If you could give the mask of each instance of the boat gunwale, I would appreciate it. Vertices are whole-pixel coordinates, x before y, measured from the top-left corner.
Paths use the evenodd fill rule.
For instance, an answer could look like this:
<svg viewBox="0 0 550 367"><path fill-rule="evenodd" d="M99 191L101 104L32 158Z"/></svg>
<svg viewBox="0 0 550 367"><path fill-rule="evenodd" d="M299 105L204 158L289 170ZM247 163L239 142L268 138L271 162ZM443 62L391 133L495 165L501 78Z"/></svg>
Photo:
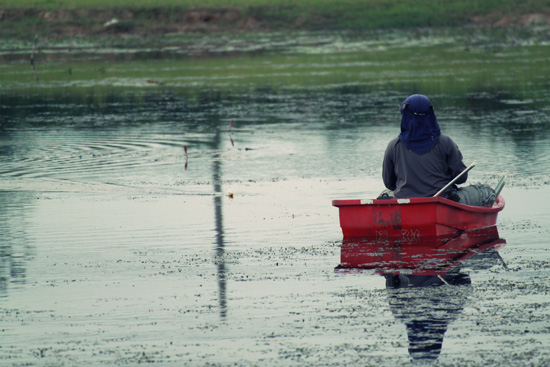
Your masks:
<svg viewBox="0 0 550 367"><path fill-rule="evenodd" d="M446 206L454 207L464 211L480 213L492 213L499 212L504 209L505 201L503 197L499 195L496 201L491 207L475 206L463 204L441 197L426 197L403 199L371 199L363 200L359 199L333 200L332 205L336 207L359 206L378 206L376 207L385 206L416 205L431 204L440 204Z"/></svg>

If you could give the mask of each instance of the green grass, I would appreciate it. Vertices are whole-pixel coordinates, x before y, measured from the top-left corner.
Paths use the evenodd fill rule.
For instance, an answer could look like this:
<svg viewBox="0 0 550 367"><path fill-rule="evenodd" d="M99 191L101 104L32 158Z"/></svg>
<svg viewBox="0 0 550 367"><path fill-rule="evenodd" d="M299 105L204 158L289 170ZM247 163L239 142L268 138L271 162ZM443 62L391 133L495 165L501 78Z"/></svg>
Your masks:
<svg viewBox="0 0 550 367"><path fill-rule="evenodd" d="M467 25L472 17L492 14L497 17L512 16L533 13L550 13L550 0L351 0L165 0L160 3L156 0L3 0L0 9L9 14L19 11L19 17L3 16L0 22L0 33L8 37L27 38L33 32L60 37L64 34L56 34L56 29L67 25L103 24L109 11L114 12L112 16L118 16L125 10L133 12L132 18L120 26L119 32L130 32L140 30L145 33L150 32L159 32L158 27L160 23L180 22L185 12L191 9L234 9L239 11L242 19L252 18L261 24L261 30L305 29L310 30L362 30L422 27L462 26ZM238 22L222 22L216 31L239 31ZM46 20L43 12L68 12L69 16ZM100 12L91 14L85 11L95 10ZM90 25L90 32L98 31Z"/></svg>
<svg viewBox="0 0 550 367"><path fill-rule="evenodd" d="M541 6L548 6L550 2L542 0L428 0L372 0L368 1L362 0L228 0L165 0L161 2L155 0L27 0L2 0L2 9L13 8L32 8L49 10L58 9L80 9L84 8L93 9L136 8L233 8L242 9L254 7L269 7L311 9L342 9L353 8L386 9L390 8L404 10L409 13L413 12L434 14L440 13L442 9L446 9L464 12L481 12L489 10L499 10L506 13L513 11L542 11Z"/></svg>
<svg viewBox="0 0 550 367"><path fill-rule="evenodd" d="M471 93L512 93L519 99L534 99L546 89L550 72L547 46L514 47L492 50L480 47L467 50L453 45L436 45L431 47L417 46L345 53L273 55L231 55L209 58L194 58L112 62L108 60L46 63L36 64L41 85L35 85L32 71L28 63L7 64L0 67L0 82L5 93L66 93L87 95L94 90L101 94L107 91L148 91L161 89L192 95L209 91L217 93L243 93L260 88L268 88L286 93L294 93L303 89L320 91L341 86L364 89L368 91L393 89L402 91L419 90L431 95L443 94L460 96ZM512 79L510 70L514 71Z"/></svg>

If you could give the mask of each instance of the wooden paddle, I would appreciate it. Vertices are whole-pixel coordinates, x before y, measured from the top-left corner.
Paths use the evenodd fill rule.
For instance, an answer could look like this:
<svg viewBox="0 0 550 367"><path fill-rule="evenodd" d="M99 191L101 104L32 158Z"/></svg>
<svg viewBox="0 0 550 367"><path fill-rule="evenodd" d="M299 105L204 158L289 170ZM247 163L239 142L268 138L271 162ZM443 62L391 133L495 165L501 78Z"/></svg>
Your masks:
<svg viewBox="0 0 550 367"><path fill-rule="evenodd" d="M475 167L476 163L474 162L473 162L464 170L459 174L444 187L433 196L433 197L437 197L440 195L448 188L458 180L462 175L466 173L470 170Z"/></svg>

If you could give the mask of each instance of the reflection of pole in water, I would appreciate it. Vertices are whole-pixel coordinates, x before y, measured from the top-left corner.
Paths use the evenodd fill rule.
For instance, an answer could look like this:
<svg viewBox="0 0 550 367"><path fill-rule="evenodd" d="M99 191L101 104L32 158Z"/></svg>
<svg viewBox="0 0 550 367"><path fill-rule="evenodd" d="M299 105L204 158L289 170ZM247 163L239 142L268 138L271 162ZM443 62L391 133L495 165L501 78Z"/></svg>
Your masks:
<svg viewBox="0 0 550 367"><path fill-rule="evenodd" d="M224 234L223 225L222 198L221 194L222 192L221 181L222 179L221 164L220 160L214 160L213 165L213 177L214 193L216 194L214 197L215 225L216 237L216 254L217 274L219 293L219 297L220 315L222 319L225 319L227 312L226 287L226 272L224 256ZM219 150L220 143L220 135L218 131L216 132L214 148Z"/></svg>
<svg viewBox="0 0 550 367"><path fill-rule="evenodd" d="M10 191L0 192L0 299L7 297L9 286L17 284L21 285L26 283L27 271L27 262L31 259L34 252L34 246L30 246L30 241L27 234L27 211L30 207L29 202L34 196L21 193L14 195Z"/></svg>

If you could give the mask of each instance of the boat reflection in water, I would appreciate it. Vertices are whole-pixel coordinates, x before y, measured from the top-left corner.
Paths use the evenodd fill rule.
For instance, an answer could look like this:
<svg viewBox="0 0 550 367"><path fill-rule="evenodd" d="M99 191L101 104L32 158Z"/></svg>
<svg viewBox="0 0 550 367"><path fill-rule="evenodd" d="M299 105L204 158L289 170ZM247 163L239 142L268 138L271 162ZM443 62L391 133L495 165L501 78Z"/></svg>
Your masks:
<svg viewBox="0 0 550 367"><path fill-rule="evenodd" d="M386 286L390 308L394 316L406 325L409 344L409 354L415 360L436 360L441 352L444 335L449 324L460 315L471 291L471 279L464 269L478 270L492 267L502 261L497 250L505 245L506 241L500 238L496 226L464 232L453 237L431 236L402 237L388 236L344 238L341 250L341 263L336 269L343 271L350 269L371 269L386 278Z"/></svg>

